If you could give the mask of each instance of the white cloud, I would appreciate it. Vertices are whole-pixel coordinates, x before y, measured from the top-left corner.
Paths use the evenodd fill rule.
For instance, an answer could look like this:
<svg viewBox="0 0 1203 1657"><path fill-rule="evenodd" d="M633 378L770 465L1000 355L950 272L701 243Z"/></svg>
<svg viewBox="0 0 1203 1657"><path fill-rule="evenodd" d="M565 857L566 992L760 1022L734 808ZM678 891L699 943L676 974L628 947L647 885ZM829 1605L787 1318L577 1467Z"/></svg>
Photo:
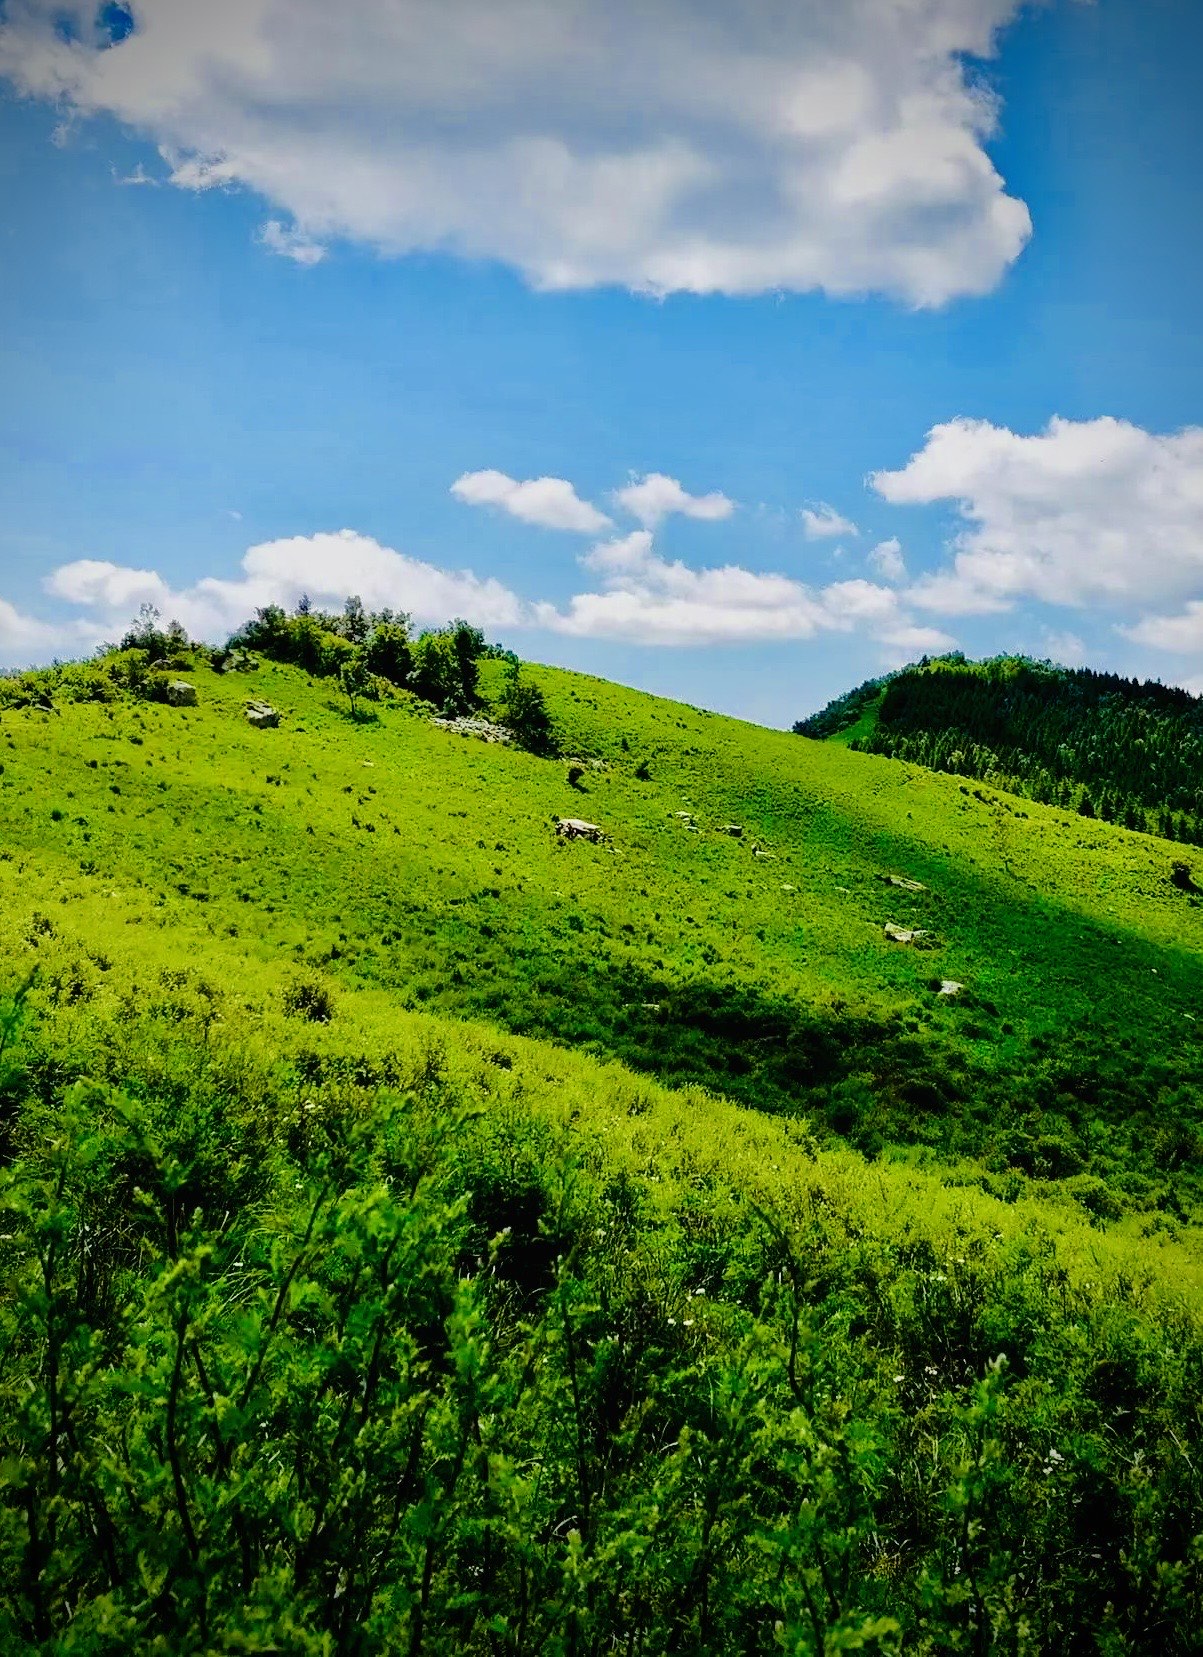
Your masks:
<svg viewBox="0 0 1203 1657"><path fill-rule="evenodd" d="M176 589L156 572L95 560L80 560L57 568L44 583L50 596L89 612L86 625L96 636L112 636L127 624L143 602L155 605L165 617L178 619L193 637L220 640L259 608L270 603L293 607L304 592L320 605L340 605L349 594L358 593L368 607L404 609L421 622L444 622L459 615L484 626L521 625L524 608L515 595L495 579L442 569L384 546L371 538L346 530L280 539L251 547L243 557L241 576L232 580L210 577Z"/></svg>
<svg viewBox="0 0 1203 1657"><path fill-rule="evenodd" d="M650 531L643 529L595 545L580 557L579 562L582 566L613 578L628 574L636 575L647 567L653 558L653 537Z"/></svg>
<svg viewBox="0 0 1203 1657"><path fill-rule="evenodd" d="M950 615L1006 610L1025 597L1067 606L1107 608L1122 614L1192 598L1203 586L1203 427L1161 435L1111 417L1079 422L1054 417L1042 433L1024 436L981 420L957 419L931 429L923 448L900 470L874 473L872 487L893 504L953 503L964 525L954 539L952 566L914 583L908 594L914 604Z"/></svg>
<svg viewBox="0 0 1203 1657"><path fill-rule="evenodd" d="M405 609L420 622L443 622L460 614L485 627L543 627L567 635L666 645L734 644L808 639L823 633L857 633L876 641L891 662L952 645L952 639L936 629L915 626L902 592L858 578L813 588L782 574L756 572L737 565L697 569L659 556L650 530L641 529L594 544L578 561L598 578L597 590L575 593L562 608L546 602L529 605L495 579L440 569L350 530L280 539L250 547L235 578L205 577L187 585L174 585L157 571L86 558L57 567L43 583L48 596L75 613L65 623L42 622L0 600L0 664L18 665L73 654L119 636L143 604L153 605L167 619L178 619L193 637L220 641L263 605L278 604L291 609L305 593L319 606L338 606L353 591L371 608Z"/></svg>
<svg viewBox="0 0 1203 1657"><path fill-rule="evenodd" d="M391 254L423 248L507 261L543 288L618 283L638 290L749 293L778 289L889 293L921 306L992 289L1031 233L1027 207L1008 193L984 146L996 133L998 106L967 59L988 56L1020 0L856 0L714 5L698 0L505 0L351 0L339 7L317 0L140 0L128 39L98 25L95 0L7 0L0 32L0 71L23 92L55 101L70 117L105 112L145 133L166 152L177 187L248 186L281 213L281 252L344 235Z"/></svg>
<svg viewBox="0 0 1203 1657"><path fill-rule="evenodd" d="M782 574L754 572L737 565L698 569L658 556L650 531L642 530L592 547L579 561L600 577L600 590L575 594L564 610L547 603L534 606L534 619L542 626L570 636L617 639L652 645L734 644L811 638L822 632L866 632L889 650L920 650L945 647L954 641L933 629L915 629L894 590L863 580L844 581L817 590Z"/></svg>
<svg viewBox="0 0 1203 1657"><path fill-rule="evenodd" d="M0 672L21 668L57 657L73 657L87 651L100 641L102 635L94 626L76 621L58 624L48 623L18 610L12 603L0 598Z"/></svg>
<svg viewBox="0 0 1203 1657"><path fill-rule="evenodd" d="M660 473L651 473L614 492L613 500L622 508L648 527L654 527L668 515L678 514L697 520L714 521L729 518L735 510L735 502L719 491L699 496L688 493L677 480Z"/></svg>
<svg viewBox="0 0 1203 1657"><path fill-rule="evenodd" d="M1133 625L1119 629L1129 638L1137 643L1176 653L1203 655L1203 601L1193 600L1187 602L1180 613L1148 615Z"/></svg>
<svg viewBox="0 0 1203 1657"><path fill-rule="evenodd" d="M118 185L126 187L158 187L163 181L148 174L143 163L139 161L128 174L118 175L114 168L113 173L114 180Z"/></svg>
<svg viewBox="0 0 1203 1657"><path fill-rule="evenodd" d="M907 570L900 542L895 536L876 544L867 555L867 563L884 579L890 582L899 582L906 579Z"/></svg>
<svg viewBox="0 0 1203 1657"><path fill-rule="evenodd" d="M310 267L325 260L327 251L322 243L315 240L295 225L287 226L277 219L268 219L261 228L258 239L264 247L305 267Z"/></svg>
<svg viewBox="0 0 1203 1657"><path fill-rule="evenodd" d="M901 623L881 634L881 641L886 648L886 660L891 665L902 665L922 655L935 654L951 650L957 642L954 637L941 629L909 623Z"/></svg>
<svg viewBox="0 0 1203 1657"><path fill-rule="evenodd" d="M814 509L807 507L801 509L801 516L806 537L811 540L845 535L854 536L859 534L857 526L850 520L843 516L832 506L824 502L819 502Z"/></svg>
<svg viewBox="0 0 1203 1657"><path fill-rule="evenodd" d="M451 486L451 493L458 499L473 506L494 506L527 523L553 529L595 534L610 525L611 520L590 503L579 498L572 484L562 478L544 477L520 482L495 469L462 474Z"/></svg>
<svg viewBox="0 0 1203 1657"><path fill-rule="evenodd" d="M1064 666L1073 667L1080 666L1085 662L1087 654L1086 647L1082 639L1072 632L1050 630L1046 629L1043 636L1045 655L1051 660Z"/></svg>

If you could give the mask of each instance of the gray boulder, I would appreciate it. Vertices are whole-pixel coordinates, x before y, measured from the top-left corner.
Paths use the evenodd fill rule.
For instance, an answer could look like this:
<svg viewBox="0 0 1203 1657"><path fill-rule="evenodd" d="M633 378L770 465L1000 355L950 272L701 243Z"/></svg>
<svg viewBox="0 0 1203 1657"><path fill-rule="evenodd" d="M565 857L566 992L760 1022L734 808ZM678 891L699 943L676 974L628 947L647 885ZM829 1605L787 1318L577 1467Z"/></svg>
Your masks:
<svg viewBox="0 0 1203 1657"><path fill-rule="evenodd" d="M905 928L891 922L886 922L884 928L884 933L887 938L893 941L905 944L912 944L931 938L931 933L927 930L916 928Z"/></svg>
<svg viewBox="0 0 1203 1657"><path fill-rule="evenodd" d="M247 704L245 711L245 716L247 720L253 727L261 729L278 727L280 720L280 714L272 705L264 701L252 701Z"/></svg>
<svg viewBox="0 0 1203 1657"><path fill-rule="evenodd" d="M179 679L175 679L168 682L165 688L165 697L167 704L173 707L193 707L197 705L198 699L196 688L192 683Z"/></svg>
<svg viewBox="0 0 1203 1657"><path fill-rule="evenodd" d="M557 822L557 834L562 838L570 840L583 839L600 844L606 838L604 832L598 825L576 818L559 818Z"/></svg>

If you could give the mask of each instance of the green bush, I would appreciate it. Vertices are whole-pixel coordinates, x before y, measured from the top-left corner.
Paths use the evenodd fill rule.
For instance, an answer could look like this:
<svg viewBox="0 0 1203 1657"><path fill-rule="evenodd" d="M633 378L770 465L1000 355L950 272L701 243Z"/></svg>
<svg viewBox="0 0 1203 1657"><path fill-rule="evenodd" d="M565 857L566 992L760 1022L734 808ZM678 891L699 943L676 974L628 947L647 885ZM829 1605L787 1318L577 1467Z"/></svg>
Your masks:
<svg viewBox="0 0 1203 1657"><path fill-rule="evenodd" d="M519 665L515 661L506 674L501 703L501 717L519 745L528 751L544 757L553 757L558 751L558 742L553 723L542 692L538 686L522 678Z"/></svg>
<svg viewBox="0 0 1203 1657"><path fill-rule="evenodd" d="M287 1059L208 1049L194 1023L203 995L185 973L174 990L192 1010L167 1051L127 1024L92 1064L123 1072L127 1086L81 1080L57 1095L44 1038L24 1054L10 1009L0 1065L24 1062L21 1152L1 1174L0 1645L6 1652L452 1652L1066 1650L1089 1628L1099 1650L1191 1651L1203 1608L1203 1489L1180 1439L1198 1401L1203 1349L1196 1327L1074 1285L1046 1247L860 1237L823 1205L780 1209L683 1173L668 1190L521 1107L485 1112L434 1051L405 1068L338 1050Z"/></svg>

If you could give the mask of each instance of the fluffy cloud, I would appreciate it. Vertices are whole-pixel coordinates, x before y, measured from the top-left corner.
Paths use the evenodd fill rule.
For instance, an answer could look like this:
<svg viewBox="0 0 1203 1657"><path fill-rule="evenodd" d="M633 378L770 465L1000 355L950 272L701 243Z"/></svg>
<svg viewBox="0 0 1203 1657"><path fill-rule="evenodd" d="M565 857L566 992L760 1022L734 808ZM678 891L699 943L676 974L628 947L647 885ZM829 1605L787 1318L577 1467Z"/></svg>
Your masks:
<svg viewBox="0 0 1203 1657"><path fill-rule="evenodd" d="M827 503L819 501L815 508L805 507L800 511L805 535L809 540L841 536L856 536L859 532L856 525Z"/></svg>
<svg viewBox="0 0 1203 1657"><path fill-rule="evenodd" d="M94 560L79 560L55 570L44 585L51 596L90 613L84 626L96 634L111 636L120 631L143 603L154 604L165 616L178 619L193 636L212 640L226 636L257 608L272 603L293 607L304 592L320 605L340 605L349 593L358 593L369 608L391 607L408 611L419 621L442 622L459 615L485 626L511 626L521 622L524 608L514 594L494 579L482 579L467 571L450 572L411 557L350 530L279 539L251 547L243 557L241 577L229 581L208 576L184 588L174 588L156 572Z"/></svg>
<svg viewBox="0 0 1203 1657"><path fill-rule="evenodd" d="M688 493L677 480L660 473L651 473L615 492L613 498L620 507L648 527L654 527L669 515L678 514L694 519L710 521L722 520L732 516L736 503L720 491L698 496Z"/></svg>
<svg viewBox="0 0 1203 1657"><path fill-rule="evenodd" d="M825 631L865 631L895 656L946 647L954 641L935 629L914 627L894 590L859 579L813 589L785 575L754 572L737 565L698 569L658 556L650 531L642 530L594 546L580 561L600 578L600 590L576 594L562 611L549 604L536 605L533 618L542 626L570 636L617 639L645 644L677 646L807 639Z"/></svg>
<svg viewBox="0 0 1203 1657"><path fill-rule="evenodd" d="M882 578L890 582L899 582L905 580L907 572L900 542L895 536L875 544L867 556L867 562Z"/></svg>
<svg viewBox="0 0 1203 1657"><path fill-rule="evenodd" d="M1158 649L1179 653L1203 655L1203 600L1188 601L1180 613L1151 615L1128 627L1121 629L1134 642Z"/></svg>
<svg viewBox="0 0 1203 1657"><path fill-rule="evenodd" d="M526 523L548 528L593 534L609 526L611 520L590 503L579 498L572 484L564 479L545 477L520 482L495 469L464 473L451 485L451 494L468 505L496 507Z"/></svg>
<svg viewBox="0 0 1203 1657"><path fill-rule="evenodd" d="M1203 427L1161 435L1111 417L1079 422L1054 417L1042 433L1024 436L981 420L958 419L931 429L923 448L900 470L876 472L870 482L892 504L952 503L964 524L954 539L952 566L914 584L909 596L917 605L946 614L989 613L1029 598L1066 606L1107 608L1122 615L1192 599L1203 586ZM1150 622L1142 624L1145 642L1165 642L1176 634Z"/></svg>
<svg viewBox="0 0 1203 1657"><path fill-rule="evenodd" d="M902 592L861 578L812 588L786 575L754 572L736 564L700 569L658 555L651 530L641 529L594 544L578 561L597 578L597 590L575 593L562 608L546 602L527 604L496 580L440 569L350 530L274 540L249 548L236 578L205 577L187 586L174 586L157 571L84 558L58 567L43 583L49 596L75 614L57 625L26 616L0 599L0 667L79 653L120 634L143 604L150 604L200 639L221 640L262 605L279 604L291 609L305 593L321 606L338 606L355 591L370 608L407 609L419 622L442 622L459 614L487 628L540 626L565 635L664 645L730 644L798 640L832 632L861 634L877 642L891 663L951 645L954 640L936 628L916 626Z"/></svg>
<svg viewBox="0 0 1203 1657"><path fill-rule="evenodd" d="M109 113L159 144L174 184L191 189L246 185L284 214L264 236L289 257L315 258L326 237L349 236L390 254L427 248L506 261L546 288L618 283L638 290L747 293L777 289L888 293L922 306L992 289L1031 233L1027 207L1008 193L984 146L997 130L997 106L966 59L991 55L997 33L1019 10L1019 0L820 0L713 5L699 0L505 0L353 0L334 8L324 0L154 0L98 8L93 0L6 0L0 32L0 71L24 93L54 100L72 116Z"/></svg>
<svg viewBox="0 0 1203 1657"><path fill-rule="evenodd" d="M102 634L94 625L79 621L57 624L48 623L20 611L8 601L0 599L0 672L20 668L57 657L73 657L89 650L100 641Z"/></svg>

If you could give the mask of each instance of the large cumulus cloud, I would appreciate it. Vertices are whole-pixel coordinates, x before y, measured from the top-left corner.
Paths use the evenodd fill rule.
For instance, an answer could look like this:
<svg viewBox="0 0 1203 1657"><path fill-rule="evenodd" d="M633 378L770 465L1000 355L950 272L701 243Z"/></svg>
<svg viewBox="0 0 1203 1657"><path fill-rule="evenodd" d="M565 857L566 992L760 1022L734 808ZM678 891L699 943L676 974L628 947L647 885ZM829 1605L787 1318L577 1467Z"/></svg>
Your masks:
<svg viewBox="0 0 1203 1657"><path fill-rule="evenodd" d="M391 254L426 248L504 260L543 288L618 283L637 290L748 293L776 289L887 293L921 306L992 288L1031 230L1026 206L1008 193L985 148L997 122L996 104L966 63L988 55L1019 0L584 0L210 0L137 0L97 7L93 0L7 0L0 29L0 71L26 93L60 100L73 112L108 112L158 143L175 184L196 189L242 184L271 204L262 239L274 251L314 264L326 239L348 237Z"/></svg>

